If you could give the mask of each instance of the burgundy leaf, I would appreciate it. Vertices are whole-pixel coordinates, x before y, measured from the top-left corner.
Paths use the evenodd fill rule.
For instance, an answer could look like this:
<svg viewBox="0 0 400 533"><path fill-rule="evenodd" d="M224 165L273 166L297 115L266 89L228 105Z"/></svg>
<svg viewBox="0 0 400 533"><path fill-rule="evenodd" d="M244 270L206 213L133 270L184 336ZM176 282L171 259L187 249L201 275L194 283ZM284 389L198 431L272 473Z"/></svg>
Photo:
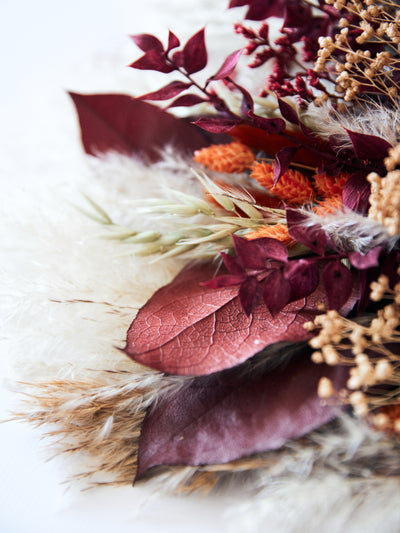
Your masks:
<svg viewBox="0 0 400 533"><path fill-rule="evenodd" d="M128 66L141 70L152 70L157 71L163 73L169 73L176 69L175 67L169 64L164 56L164 53L159 53L158 50L151 50Z"/></svg>
<svg viewBox="0 0 400 533"><path fill-rule="evenodd" d="M176 65L178 67L183 68L184 65L184 61L183 54L182 50L175 51L172 57L173 61Z"/></svg>
<svg viewBox="0 0 400 533"><path fill-rule="evenodd" d="M316 307L319 302L327 302L325 291L319 288L307 298L287 305L284 311L273 318L264 305L257 306L249 318L243 311L238 296L238 290L234 288L212 289L200 285L213 277L215 267L208 264L187 268L182 272L168 285L158 290L140 311L128 330L126 350L127 355L139 363L167 373L186 375L204 375L235 366L272 344L283 341L295 342L307 340L311 334L303 329L303 323L315 319Z"/></svg>
<svg viewBox="0 0 400 533"><path fill-rule="evenodd" d="M126 95L111 94L85 95L70 93L78 113L81 129L82 141L86 152L94 156L112 150L129 155L136 153L141 154L154 161L160 159L160 149L167 144L174 143L178 149L190 152L206 145L206 140L198 129L185 122L154 106Z"/></svg>
<svg viewBox="0 0 400 533"><path fill-rule="evenodd" d="M167 51L168 52L180 46L180 42L176 35L171 31L169 30L168 42L168 46Z"/></svg>
<svg viewBox="0 0 400 533"><path fill-rule="evenodd" d="M203 69L207 64L207 53L205 45L204 34L204 28L189 39L185 45L182 52L183 54L183 66L188 74L192 74L197 72Z"/></svg>
<svg viewBox="0 0 400 533"><path fill-rule="evenodd" d="M286 126L285 121L280 118L266 118L256 115L251 111L246 114L252 119L252 125L263 130L269 134L278 134L285 130Z"/></svg>
<svg viewBox="0 0 400 533"><path fill-rule="evenodd" d="M230 287L239 285L246 280L248 276L244 273L245 274L222 275L214 278L203 283L204 286L215 289L226 287Z"/></svg>
<svg viewBox="0 0 400 533"><path fill-rule="evenodd" d="M230 54L228 57L227 57L222 65L215 75L214 74L208 81L212 81L224 79L231 75L237 64L244 49L240 49Z"/></svg>
<svg viewBox="0 0 400 533"><path fill-rule="evenodd" d="M248 5L249 1L250 0L230 0L229 4L228 9L236 7L245 6L243 5Z"/></svg>
<svg viewBox="0 0 400 533"><path fill-rule="evenodd" d="M293 2L287 2L285 6L284 20L282 28L300 28L309 25L312 19L312 15L311 6L303 4L299 2L291 3Z"/></svg>
<svg viewBox="0 0 400 533"><path fill-rule="evenodd" d="M343 205L350 209L364 214L367 212L369 204L370 184L367 180L365 171L360 172L357 172L351 175L344 185L342 192L342 197Z"/></svg>
<svg viewBox="0 0 400 533"><path fill-rule="evenodd" d="M346 129L353 146L356 157L362 160L381 160L387 156L388 151L391 146L387 141L377 136L364 134Z"/></svg>
<svg viewBox="0 0 400 533"><path fill-rule="evenodd" d="M256 307L259 301L260 295L260 287L256 277L254 276L250 276L240 285L239 294L239 300L242 307L247 316L249 316L254 308Z"/></svg>
<svg viewBox="0 0 400 533"><path fill-rule="evenodd" d="M231 130L236 126L241 123L241 119L231 119L219 117L213 118L214 117L208 118L203 117L199 119L193 123L203 129L212 133L223 133L227 132Z"/></svg>
<svg viewBox="0 0 400 533"><path fill-rule="evenodd" d="M160 54L164 52L163 46L159 39L152 35L148 34L141 34L137 35L130 36L135 43L142 51L147 52L153 50L157 51Z"/></svg>
<svg viewBox="0 0 400 533"><path fill-rule="evenodd" d="M333 419L340 408L334 404L324 404L317 394L319 379L324 376L329 378L336 389L344 388L349 373L345 367L312 364L307 354L302 353L287 365L269 372L265 370L256 376L243 377L242 373L234 370L195 379L191 384L159 400L147 414L142 429L139 445L137 480L150 468L157 465L188 465L221 464L256 453L277 449L290 440L299 438Z"/></svg>
<svg viewBox="0 0 400 533"><path fill-rule="evenodd" d="M317 266L313 263L309 263L306 259L301 259L293 261L287 263L284 268L284 276L289 281L291 288L290 301L296 301L313 293L317 288L319 281L319 274Z"/></svg>
<svg viewBox="0 0 400 533"><path fill-rule="evenodd" d="M279 241L268 237L250 240L233 235L232 238L236 254L240 264L247 269L254 270L261 270L265 269L266 261L268 259L278 260L283 262L287 261L288 253L286 246Z"/></svg>
<svg viewBox="0 0 400 533"><path fill-rule="evenodd" d="M274 187L278 183L280 178L288 169L298 149L297 147L288 146L280 149L277 153L275 157L274 172Z"/></svg>
<svg viewBox="0 0 400 533"><path fill-rule="evenodd" d="M207 102L208 100L197 95L191 94L187 94L182 96L181 96L176 99L170 104L169 104L168 108L183 106L184 107L188 107L196 105L202 103Z"/></svg>
<svg viewBox="0 0 400 533"><path fill-rule="evenodd" d="M305 227L303 223L308 218L296 209L287 208L286 211L287 225L290 236L295 240L303 244L319 255L323 255L324 253L327 241L325 233L319 229L312 227Z"/></svg>
<svg viewBox="0 0 400 533"><path fill-rule="evenodd" d="M284 12L284 8L287 0L249 0L245 2L241 0L232 0L229 5L229 7L236 7L246 5L250 6L245 17L248 20L262 20L266 19L270 17L281 17Z"/></svg>
<svg viewBox="0 0 400 533"><path fill-rule="evenodd" d="M379 258L381 251L382 253L383 248L382 246L378 246L368 251L365 255L358 252L352 252L348 255L351 265L360 270L362 270L378 266L379 264Z"/></svg>
<svg viewBox="0 0 400 533"><path fill-rule="evenodd" d="M278 103L281 115L285 119L290 123L298 125L299 123L299 118L297 113L293 107L288 104L283 100L280 98L278 98Z"/></svg>
<svg viewBox="0 0 400 533"><path fill-rule="evenodd" d="M263 293L264 302L273 317L274 317L289 303L291 292L291 284L284 277L281 269L276 269L265 279Z"/></svg>
<svg viewBox="0 0 400 533"><path fill-rule="evenodd" d="M322 277L328 299L330 309L340 309L348 300L352 291L353 283L353 276L349 269L344 266L339 260L335 261L332 261L327 264L323 270Z"/></svg>
<svg viewBox="0 0 400 533"><path fill-rule="evenodd" d="M166 100L174 97L183 91L187 89L192 86L192 83L186 83L179 81L174 81L158 90L153 92L147 93L139 97L142 100L151 100L155 101L162 100Z"/></svg>
<svg viewBox="0 0 400 533"><path fill-rule="evenodd" d="M243 267L240 263L237 257L233 257L232 255L224 253L225 252L220 252L220 254L224 262L224 264L228 271L232 274L239 275L244 273L245 271Z"/></svg>

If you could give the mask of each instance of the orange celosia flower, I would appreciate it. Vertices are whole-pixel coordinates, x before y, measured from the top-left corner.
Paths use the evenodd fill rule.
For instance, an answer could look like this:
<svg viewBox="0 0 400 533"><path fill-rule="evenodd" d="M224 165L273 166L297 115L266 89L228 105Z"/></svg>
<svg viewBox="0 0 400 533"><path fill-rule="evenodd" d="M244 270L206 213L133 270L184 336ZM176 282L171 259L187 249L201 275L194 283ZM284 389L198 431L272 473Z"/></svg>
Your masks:
<svg viewBox="0 0 400 533"><path fill-rule="evenodd" d="M317 191L321 196L326 197L338 196L342 194L343 187L349 177L349 173L342 173L335 177L328 176L325 174L315 174L313 177L315 181L315 187Z"/></svg>
<svg viewBox="0 0 400 533"><path fill-rule="evenodd" d="M343 207L343 204L341 195L334 195L319 202L317 206L313 209L317 215L322 216L332 213Z"/></svg>
<svg viewBox="0 0 400 533"><path fill-rule="evenodd" d="M267 188L273 194L279 197L288 203L299 204L314 202L316 195L311 185L306 177L298 171L288 169L281 177L278 183L274 187L274 165L264 162L255 162L252 168L251 177L257 180L259 184Z"/></svg>
<svg viewBox="0 0 400 533"><path fill-rule="evenodd" d="M266 226L262 226L256 230L251 232L244 235L245 238L249 240L265 237L273 238L280 241L284 244L292 248L296 243L290 236L288 232L287 226L284 224L275 224L277 225Z"/></svg>
<svg viewBox="0 0 400 533"><path fill-rule="evenodd" d="M197 162L214 171L230 173L241 173L248 169L252 164L255 158L253 151L245 145L239 142L233 142L229 144L219 145L212 145L197 151L194 154L194 160Z"/></svg>

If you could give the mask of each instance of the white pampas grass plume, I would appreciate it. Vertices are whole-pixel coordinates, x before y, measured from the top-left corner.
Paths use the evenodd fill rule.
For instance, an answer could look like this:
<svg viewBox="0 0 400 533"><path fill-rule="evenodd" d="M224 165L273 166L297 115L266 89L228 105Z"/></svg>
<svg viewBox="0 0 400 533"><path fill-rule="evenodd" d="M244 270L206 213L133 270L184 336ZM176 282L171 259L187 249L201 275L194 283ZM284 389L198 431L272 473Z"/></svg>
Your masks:
<svg viewBox="0 0 400 533"><path fill-rule="evenodd" d="M379 104L374 105L372 103L346 113L342 112L338 112L326 105L319 107L312 105L309 106L305 115L306 122L318 136L327 139L333 135L343 148L350 148L352 144L348 135L346 129L359 133L376 136L386 140L392 147L399 143L400 137L400 108L389 108Z"/></svg>
<svg viewBox="0 0 400 533"><path fill-rule="evenodd" d="M301 210L307 217L303 224L306 227L319 228L328 234L338 249L348 251L350 250L365 253L376 246L383 245L389 250L393 249L398 240L399 236L394 236L390 235L386 226L372 219L355 212L345 209L343 209L323 216L320 216L309 210Z"/></svg>

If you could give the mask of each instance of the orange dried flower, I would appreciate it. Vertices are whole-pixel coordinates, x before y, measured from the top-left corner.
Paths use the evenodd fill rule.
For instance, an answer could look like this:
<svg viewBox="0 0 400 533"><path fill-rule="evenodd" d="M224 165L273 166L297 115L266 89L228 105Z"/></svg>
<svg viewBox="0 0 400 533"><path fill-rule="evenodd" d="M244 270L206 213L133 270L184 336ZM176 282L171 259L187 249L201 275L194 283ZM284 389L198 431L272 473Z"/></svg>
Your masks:
<svg viewBox="0 0 400 533"><path fill-rule="evenodd" d="M288 169L281 177L278 183L274 187L274 166L265 162L255 162L252 168L251 177L257 180L259 184L267 188L273 194L279 197L288 203L299 204L314 202L316 195L311 185L306 177L298 171Z"/></svg>
<svg viewBox="0 0 400 533"><path fill-rule="evenodd" d="M233 142L229 144L213 145L194 152L194 160L213 171L231 173L241 173L248 169L252 164L255 159L255 155L251 149L245 145L239 142Z"/></svg>
<svg viewBox="0 0 400 533"><path fill-rule="evenodd" d="M290 236L286 224L275 224L277 225L262 226L256 230L246 234L244 237L249 240L266 237L273 238L280 241L284 244L290 247L294 246L297 243Z"/></svg>
<svg viewBox="0 0 400 533"><path fill-rule="evenodd" d="M313 176L315 183L315 187L317 191L321 196L326 197L338 196L342 194L343 187L349 177L349 173L342 173L335 177L328 176L324 173L322 174L316 174Z"/></svg>
<svg viewBox="0 0 400 533"><path fill-rule="evenodd" d="M314 209L315 213L320 216L323 216L334 212L342 208L343 204L341 195L337 195L327 198L319 202L318 204Z"/></svg>

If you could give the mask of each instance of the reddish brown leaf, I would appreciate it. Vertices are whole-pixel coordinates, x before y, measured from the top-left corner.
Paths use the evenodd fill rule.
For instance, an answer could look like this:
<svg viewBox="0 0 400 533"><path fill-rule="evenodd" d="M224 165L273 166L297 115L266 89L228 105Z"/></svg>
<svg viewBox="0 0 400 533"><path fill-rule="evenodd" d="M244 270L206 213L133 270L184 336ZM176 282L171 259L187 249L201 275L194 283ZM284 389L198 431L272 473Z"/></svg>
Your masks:
<svg viewBox="0 0 400 533"><path fill-rule="evenodd" d="M236 369L196 379L188 386L158 401L145 418L139 445L138 468L136 479L140 478L146 470L157 465L194 465L224 463L252 454L278 448L288 441L302 436L326 423L334 417L338 407L323 405L317 394L318 380L323 376L330 378L337 389L344 387L347 377L347 370L343 367L331 367L313 364L307 355L302 353L288 364L269 372L265 370L256 376L245 376Z"/></svg>
<svg viewBox="0 0 400 533"><path fill-rule="evenodd" d="M185 375L203 375L233 367L246 360L267 346L280 341L296 342L308 339L310 334L303 329L303 324L315 317L316 304L321 301L327 303L327 297L320 287L310 296L287 305L281 313L273 317L264 305L258 305L248 318L244 312L240 303L237 288L212 289L199 284L212 278L215 273L215 266L205 264L184 269L170 284L158 290L140 311L128 330L126 352L134 360L144 365L169 373Z"/></svg>
<svg viewBox="0 0 400 533"><path fill-rule="evenodd" d="M160 53L164 52L163 46L160 40L154 36L150 34L139 34L137 35L132 35L131 38L134 42L142 51L146 52L154 50Z"/></svg>
<svg viewBox="0 0 400 533"><path fill-rule="evenodd" d="M126 95L111 94L86 95L70 93L78 113L81 129L82 141L86 152L92 155L96 155L112 150L129 155L136 153L142 154L152 160L160 159L160 148L171 143L179 149L191 152L208 144L205 138L197 128L148 103L138 100Z"/></svg>

